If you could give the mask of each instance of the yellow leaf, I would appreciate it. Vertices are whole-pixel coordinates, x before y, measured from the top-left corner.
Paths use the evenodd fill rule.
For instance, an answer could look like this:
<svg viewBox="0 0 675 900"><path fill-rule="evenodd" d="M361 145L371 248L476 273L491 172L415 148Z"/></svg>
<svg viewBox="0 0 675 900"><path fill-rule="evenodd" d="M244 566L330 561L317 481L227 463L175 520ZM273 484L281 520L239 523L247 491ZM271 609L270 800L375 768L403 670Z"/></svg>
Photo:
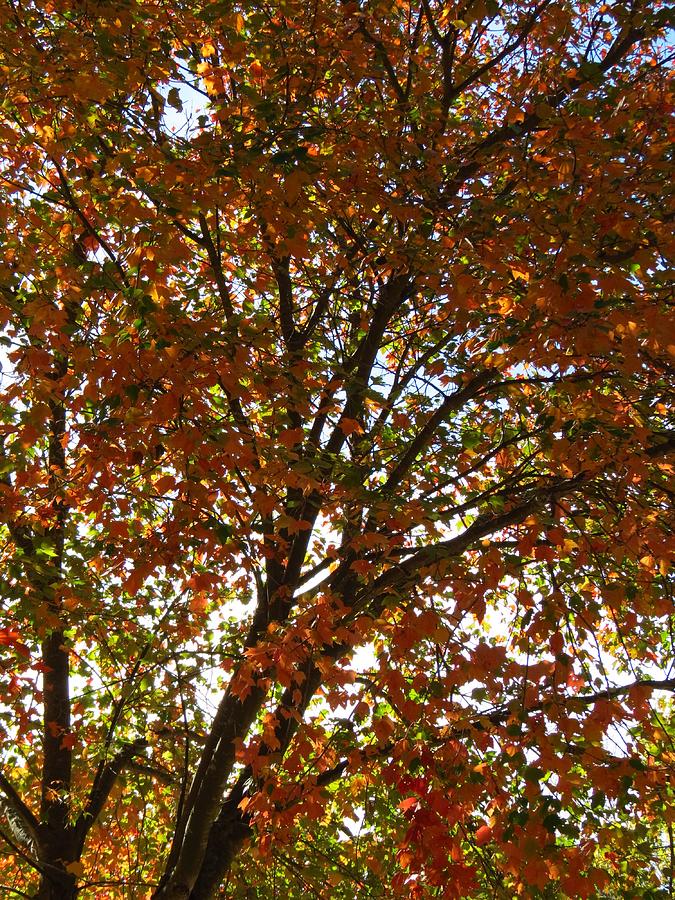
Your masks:
<svg viewBox="0 0 675 900"><path fill-rule="evenodd" d="M511 268L511 272L512 276L516 279L522 279L527 283L530 279L530 274L526 271L521 271L512 267Z"/></svg>

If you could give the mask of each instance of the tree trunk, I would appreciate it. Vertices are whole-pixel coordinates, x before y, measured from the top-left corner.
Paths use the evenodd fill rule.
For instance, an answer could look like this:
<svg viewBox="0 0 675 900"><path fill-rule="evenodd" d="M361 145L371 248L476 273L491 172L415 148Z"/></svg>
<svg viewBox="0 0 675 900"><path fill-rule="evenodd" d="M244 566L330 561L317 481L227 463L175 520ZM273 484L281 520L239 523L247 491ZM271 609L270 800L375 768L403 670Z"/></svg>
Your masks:
<svg viewBox="0 0 675 900"><path fill-rule="evenodd" d="M239 797L237 796L224 804L218 817L210 830L206 852L197 880L189 896L189 900L213 900L234 859L245 841L252 832L238 807Z"/></svg>
<svg viewBox="0 0 675 900"><path fill-rule="evenodd" d="M76 883L76 877L72 874L66 871L62 867L50 866L49 873L42 876L38 891L35 896L35 900L76 900L78 893L78 889Z"/></svg>

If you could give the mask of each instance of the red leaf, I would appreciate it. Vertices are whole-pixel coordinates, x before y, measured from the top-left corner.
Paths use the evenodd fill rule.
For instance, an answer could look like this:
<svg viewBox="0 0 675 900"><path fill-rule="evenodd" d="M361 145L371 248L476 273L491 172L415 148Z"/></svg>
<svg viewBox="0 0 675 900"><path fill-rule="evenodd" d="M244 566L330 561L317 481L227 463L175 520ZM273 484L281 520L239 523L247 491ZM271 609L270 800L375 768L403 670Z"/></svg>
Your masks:
<svg viewBox="0 0 675 900"><path fill-rule="evenodd" d="M62 749L72 750L74 746L76 741L76 737L74 733L68 733L62 737L60 745Z"/></svg>
<svg viewBox="0 0 675 900"><path fill-rule="evenodd" d="M489 842L492 838L492 827L484 825L477 829L475 836L475 841L478 846L482 846Z"/></svg>

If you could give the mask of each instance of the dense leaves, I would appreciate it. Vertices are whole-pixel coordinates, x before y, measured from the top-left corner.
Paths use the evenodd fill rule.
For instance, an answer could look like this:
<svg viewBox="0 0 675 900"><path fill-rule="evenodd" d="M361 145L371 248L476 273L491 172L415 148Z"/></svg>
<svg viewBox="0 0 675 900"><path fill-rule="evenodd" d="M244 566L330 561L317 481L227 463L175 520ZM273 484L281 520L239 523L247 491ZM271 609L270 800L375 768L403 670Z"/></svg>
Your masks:
<svg viewBox="0 0 675 900"><path fill-rule="evenodd" d="M663 897L672 895L674 794L673 499L675 324L672 313L672 120L667 9L658 2L303 2L4 1L1 10L0 216L2 621L0 891L39 898L382 897Z"/></svg>

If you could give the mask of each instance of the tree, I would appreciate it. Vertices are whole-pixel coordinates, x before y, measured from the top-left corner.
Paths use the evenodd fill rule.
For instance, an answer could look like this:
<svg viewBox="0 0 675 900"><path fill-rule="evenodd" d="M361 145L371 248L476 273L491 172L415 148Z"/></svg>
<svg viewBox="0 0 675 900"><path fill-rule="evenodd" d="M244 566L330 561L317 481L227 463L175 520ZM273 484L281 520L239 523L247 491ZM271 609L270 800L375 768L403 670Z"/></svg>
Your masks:
<svg viewBox="0 0 675 900"><path fill-rule="evenodd" d="M2 5L1 211L0 307L3 325L0 487L2 498L2 881L8 897L66 898L495 897L672 897L673 831L673 489L675 328L670 284L672 147L667 9L659 2L291 0L276 3L7 0Z"/></svg>

